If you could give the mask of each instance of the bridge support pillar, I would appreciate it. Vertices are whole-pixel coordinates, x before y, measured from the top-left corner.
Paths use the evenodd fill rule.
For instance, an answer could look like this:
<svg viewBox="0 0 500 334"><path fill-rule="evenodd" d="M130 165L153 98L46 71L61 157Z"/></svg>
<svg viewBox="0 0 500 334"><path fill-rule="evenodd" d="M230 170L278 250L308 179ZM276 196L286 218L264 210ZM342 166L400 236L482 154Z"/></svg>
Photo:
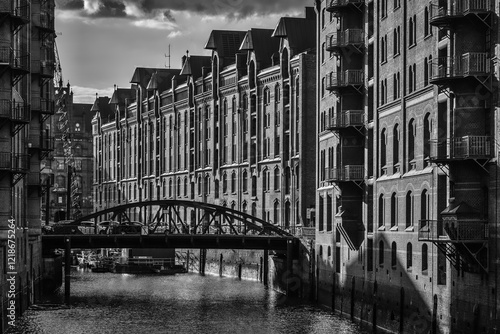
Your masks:
<svg viewBox="0 0 500 334"><path fill-rule="evenodd" d="M199 266L199 273L204 276L205 275L206 257L206 249L202 248L204 249L200 249Z"/></svg>
<svg viewBox="0 0 500 334"><path fill-rule="evenodd" d="M65 303L66 305L70 305L70 280L71 260L72 262L71 253L71 247L70 238L66 238L65 243L65 296Z"/></svg>
<svg viewBox="0 0 500 334"><path fill-rule="evenodd" d="M222 277L223 275L223 255L221 252L219 262L219 276Z"/></svg>
<svg viewBox="0 0 500 334"><path fill-rule="evenodd" d="M289 238L287 241L286 265L286 294L288 297L292 293L291 284L293 284L292 280L293 276L293 239Z"/></svg>
<svg viewBox="0 0 500 334"><path fill-rule="evenodd" d="M269 262L269 250L265 249L264 251L263 264L263 282L264 286L268 287L268 280Z"/></svg>

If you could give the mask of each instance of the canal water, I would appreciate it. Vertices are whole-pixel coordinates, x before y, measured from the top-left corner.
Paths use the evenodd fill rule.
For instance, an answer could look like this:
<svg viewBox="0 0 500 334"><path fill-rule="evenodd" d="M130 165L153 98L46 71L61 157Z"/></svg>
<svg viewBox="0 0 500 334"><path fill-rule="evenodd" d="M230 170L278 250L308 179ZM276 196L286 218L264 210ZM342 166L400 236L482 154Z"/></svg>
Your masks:
<svg viewBox="0 0 500 334"><path fill-rule="evenodd" d="M71 308L65 309L38 310L30 309L19 319L15 328L10 328L8 333L23 334L89 334L93 333L106 334L145 334L165 333L181 334L264 333L310 334L331 333L363 333L359 328L348 320L309 304L292 300L270 289L266 289L261 283L252 281L241 281L234 278L188 274L169 276L151 276L107 273L92 273L88 271L79 270L72 273L71 284ZM65 289L61 289L49 302L61 302Z"/></svg>

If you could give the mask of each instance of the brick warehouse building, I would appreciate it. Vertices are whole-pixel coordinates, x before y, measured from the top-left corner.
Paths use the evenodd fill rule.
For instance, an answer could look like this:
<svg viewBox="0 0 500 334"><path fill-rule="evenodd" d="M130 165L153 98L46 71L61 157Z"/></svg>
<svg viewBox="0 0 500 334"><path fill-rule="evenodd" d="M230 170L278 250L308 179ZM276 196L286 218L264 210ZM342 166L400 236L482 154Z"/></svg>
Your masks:
<svg viewBox="0 0 500 334"><path fill-rule="evenodd" d="M1 297L1 308L0 327L2 332L8 327L7 322L8 291L7 272L16 271L16 312L19 316L39 295L41 279L41 250L40 197L45 189L42 185L42 162L53 148L49 123L50 115L54 113L54 90L53 86L54 66L54 2L50 0L36 1L18 0L14 1L9 0L0 2L0 203L0 255ZM8 222L11 218L15 220L16 262L15 271L7 267L8 241Z"/></svg>
<svg viewBox="0 0 500 334"><path fill-rule="evenodd" d="M130 89L116 88L111 98L99 97L92 108L96 115L93 120L94 150L94 209L101 210L118 204L155 199L186 199L223 205L263 218L293 232L299 226L308 226L307 212L314 207L314 177L315 137L310 135L315 130L315 46L313 36L315 29L315 16L313 8L307 8L306 18L282 18L275 29L253 29L246 31L212 31L205 46L213 54L209 56L188 55L182 59L182 69L135 68ZM145 221L152 212L129 212L132 219ZM190 216L190 212L183 211L184 218Z"/></svg>
<svg viewBox="0 0 500 334"><path fill-rule="evenodd" d="M383 328L393 332L416 333L495 333L499 330L498 251L498 141L496 84L498 69L496 49L498 4L488 0L388 1L325 0L316 2L317 24L317 82L318 124L316 217L317 296L321 303L331 306L374 328Z"/></svg>

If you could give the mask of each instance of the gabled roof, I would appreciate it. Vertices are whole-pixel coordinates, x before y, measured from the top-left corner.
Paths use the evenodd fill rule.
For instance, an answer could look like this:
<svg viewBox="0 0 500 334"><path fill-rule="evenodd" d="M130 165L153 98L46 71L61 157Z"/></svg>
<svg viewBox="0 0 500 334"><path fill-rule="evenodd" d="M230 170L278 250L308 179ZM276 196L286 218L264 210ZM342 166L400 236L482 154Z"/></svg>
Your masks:
<svg viewBox="0 0 500 334"><path fill-rule="evenodd" d="M113 94L109 102L111 104L117 104L120 106L124 105L126 98L130 102L136 98L136 93L135 89L129 88L117 88L113 93Z"/></svg>
<svg viewBox="0 0 500 334"><path fill-rule="evenodd" d="M145 88L147 87L154 73L156 72L156 79L154 79L159 81L158 85L158 90L167 89L172 85L166 81L171 81L172 76L179 74L180 70L178 69L153 68L147 68L139 67L135 69L135 70L132 78L130 82L135 83Z"/></svg>
<svg viewBox="0 0 500 334"><path fill-rule="evenodd" d="M443 215L456 215L473 214L477 214L480 212L479 211L464 202L461 202L457 204L456 203L452 203L440 213Z"/></svg>
<svg viewBox="0 0 500 334"><path fill-rule="evenodd" d="M316 21L311 19L302 18L282 17L279 21L272 35L273 37L286 38L290 47L294 49L298 53L306 50L315 48Z"/></svg>
<svg viewBox="0 0 500 334"><path fill-rule="evenodd" d="M211 66L211 56L198 56L194 55L196 56L191 56L187 57L183 65L180 75L191 75L195 80L202 76L202 68Z"/></svg>
<svg viewBox="0 0 500 334"><path fill-rule="evenodd" d="M272 62L272 56L274 52L279 52L279 39L272 38L273 30L271 29L261 29L251 28L246 34L243 41L240 46L240 50L246 50L253 51L257 60L261 64L261 68L269 66Z"/></svg>
<svg viewBox="0 0 500 334"><path fill-rule="evenodd" d="M112 120L114 120L115 116L114 110L111 107L109 103L110 100L109 97L97 97L92 106L91 111L100 113L99 114L103 125L104 124L109 122Z"/></svg>
<svg viewBox="0 0 500 334"><path fill-rule="evenodd" d="M216 50L220 57L235 57L235 55L238 51L242 41L245 36L246 32L244 31L215 30L213 30L210 35L208 40L205 46L205 50L206 49Z"/></svg>

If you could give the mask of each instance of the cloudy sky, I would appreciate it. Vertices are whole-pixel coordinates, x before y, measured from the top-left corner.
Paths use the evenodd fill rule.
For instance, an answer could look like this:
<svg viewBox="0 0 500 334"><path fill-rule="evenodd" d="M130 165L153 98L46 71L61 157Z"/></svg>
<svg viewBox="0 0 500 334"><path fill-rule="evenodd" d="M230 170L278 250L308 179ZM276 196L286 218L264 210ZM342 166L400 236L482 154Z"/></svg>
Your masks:
<svg viewBox="0 0 500 334"><path fill-rule="evenodd" d="M222 29L247 30L252 27L274 28L281 16L303 16L305 6L313 6L313 0L56 0L56 30L58 35L56 40L65 84L69 81L73 87L75 102L92 103L96 92L101 96L111 95L114 83L120 87L128 87L135 67L165 67L168 63L167 55L169 43L171 50L171 68L180 68L180 58L189 50L190 54L210 55L210 51L203 48L212 29Z"/></svg>

